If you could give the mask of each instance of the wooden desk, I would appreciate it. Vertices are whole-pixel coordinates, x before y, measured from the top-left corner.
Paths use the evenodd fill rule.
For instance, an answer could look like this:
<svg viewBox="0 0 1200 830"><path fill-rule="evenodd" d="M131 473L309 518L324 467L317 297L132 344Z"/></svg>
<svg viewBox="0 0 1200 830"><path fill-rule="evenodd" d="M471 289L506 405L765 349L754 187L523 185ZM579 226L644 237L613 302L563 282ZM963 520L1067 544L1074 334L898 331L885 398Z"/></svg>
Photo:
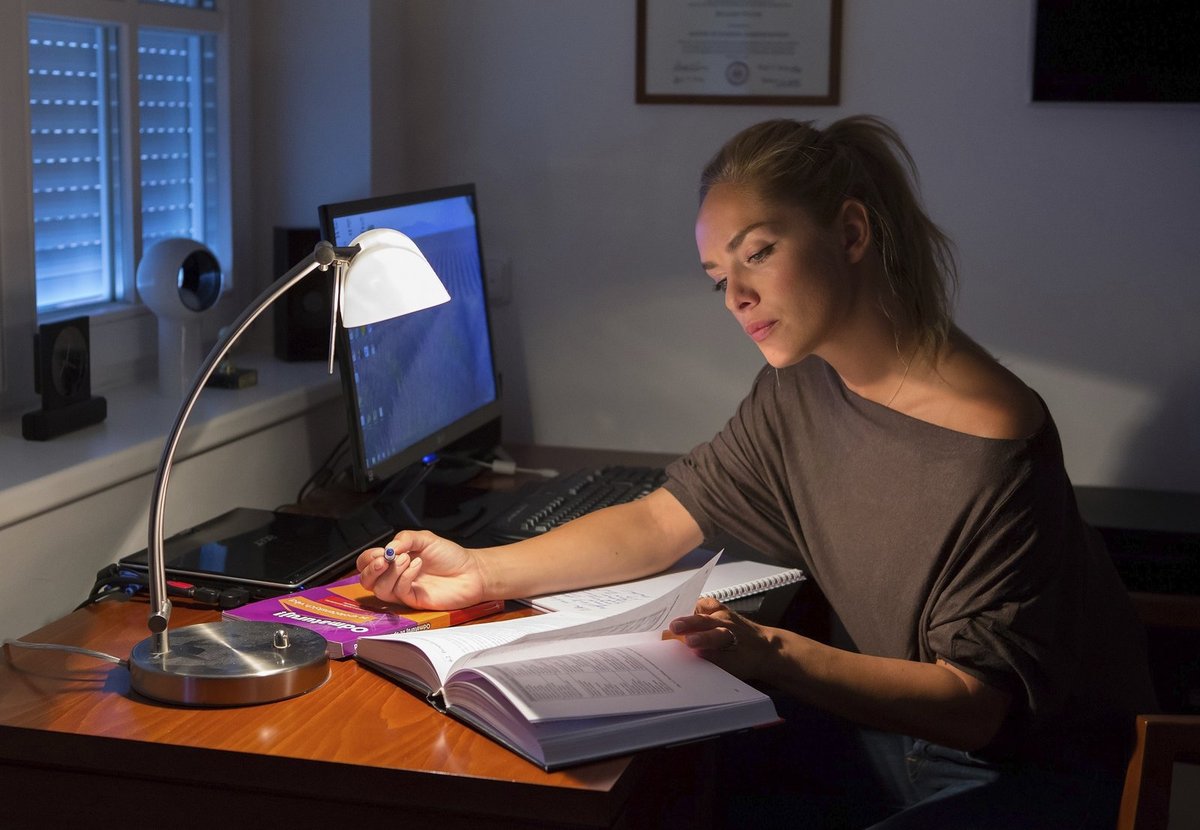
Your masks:
<svg viewBox="0 0 1200 830"><path fill-rule="evenodd" d="M0 668L0 825L16 828L73 828L93 825L195 827L319 827L336 820L338 829L375 821L420 828L703 827L711 815L701 794L711 789L710 743L649 752L552 773L544 772L449 717L437 713L420 698L351 661L333 661L331 678L323 687L300 697L256 707L211 710L170 707L132 694L124 667L69 653L10 649ZM76 645L126 658L135 644L146 637L147 603L138 600L89 606L22 638L29 641ZM520 456L522 464L584 466L599 458L625 463L662 457L553 451ZM216 618L216 612L175 605L172 628Z"/></svg>

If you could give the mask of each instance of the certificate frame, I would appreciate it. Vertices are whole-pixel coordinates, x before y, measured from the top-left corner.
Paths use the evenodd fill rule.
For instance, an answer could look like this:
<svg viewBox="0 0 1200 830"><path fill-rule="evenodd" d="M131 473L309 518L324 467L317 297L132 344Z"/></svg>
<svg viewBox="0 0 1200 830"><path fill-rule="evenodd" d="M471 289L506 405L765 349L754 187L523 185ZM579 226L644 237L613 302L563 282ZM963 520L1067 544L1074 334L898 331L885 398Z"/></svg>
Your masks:
<svg viewBox="0 0 1200 830"><path fill-rule="evenodd" d="M637 0L637 35L636 102L650 104L838 105L839 91L842 0L747 0L740 4L709 3L702 0Z"/></svg>

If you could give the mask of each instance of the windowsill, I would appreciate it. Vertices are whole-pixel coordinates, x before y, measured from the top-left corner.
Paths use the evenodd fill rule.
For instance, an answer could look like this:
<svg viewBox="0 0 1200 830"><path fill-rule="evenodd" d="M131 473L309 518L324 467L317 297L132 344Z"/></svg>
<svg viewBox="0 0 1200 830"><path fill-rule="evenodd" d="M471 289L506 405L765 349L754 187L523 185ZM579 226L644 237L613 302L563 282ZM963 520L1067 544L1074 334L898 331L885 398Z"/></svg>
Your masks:
<svg viewBox="0 0 1200 830"><path fill-rule="evenodd" d="M38 311L37 320L39 325L58 322L79 317L88 317L90 327L107 325L127 319L153 315L148 308L138 303L108 302L43 312Z"/></svg>
<svg viewBox="0 0 1200 830"><path fill-rule="evenodd" d="M7 415L0 422L0 529L156 471L168 432L174 423L181 402L159 395L153 382L143 382L106 390L107 416L102 423L46 441L27 441L21 437L21 413ZM264 355L238 356L238 366L258 370L258 385L240 390L211 389L202 394L190 416L175 458L176 462L298 416L341 394L338 375L329 376L325 362L287 363Z"/></svg>

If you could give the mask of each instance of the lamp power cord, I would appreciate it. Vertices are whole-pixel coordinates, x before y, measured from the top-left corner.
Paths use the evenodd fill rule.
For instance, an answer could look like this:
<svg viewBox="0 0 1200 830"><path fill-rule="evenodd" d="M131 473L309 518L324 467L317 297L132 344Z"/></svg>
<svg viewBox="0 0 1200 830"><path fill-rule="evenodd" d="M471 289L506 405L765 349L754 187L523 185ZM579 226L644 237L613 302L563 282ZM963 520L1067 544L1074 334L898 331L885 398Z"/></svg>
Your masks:
<svg viewBox="0 0 1200 830"><path fill-rule="evenodd" d="M4 647L18 647L33 650L55 650L84 655L116 664L123 667L128 668L128 660L117 657L107 653L81 647L62 644L48 643L35 643L13 638L6 638L1 642Z"/></svg>

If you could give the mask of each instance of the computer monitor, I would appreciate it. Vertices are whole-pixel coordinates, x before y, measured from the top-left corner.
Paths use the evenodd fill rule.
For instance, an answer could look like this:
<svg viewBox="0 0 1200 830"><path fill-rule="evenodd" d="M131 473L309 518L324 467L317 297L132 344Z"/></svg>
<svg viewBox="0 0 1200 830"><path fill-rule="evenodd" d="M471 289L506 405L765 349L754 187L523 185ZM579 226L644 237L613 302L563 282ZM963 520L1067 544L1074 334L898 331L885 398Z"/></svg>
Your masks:
<svg viewBox="0 0 1200 830"><path fill-rule="evenodd" d="M399 230L414 240L452 296L448 303L381 323L338 332L339 366L346 400L354 482L359 490L369 490L436 453L450 449L481 451L498 444L501 412L500 385L494 358L475 189L473 184L371 198L319 206L322 236L337 246L345 246L365 230L382 227Z"/></svg>

